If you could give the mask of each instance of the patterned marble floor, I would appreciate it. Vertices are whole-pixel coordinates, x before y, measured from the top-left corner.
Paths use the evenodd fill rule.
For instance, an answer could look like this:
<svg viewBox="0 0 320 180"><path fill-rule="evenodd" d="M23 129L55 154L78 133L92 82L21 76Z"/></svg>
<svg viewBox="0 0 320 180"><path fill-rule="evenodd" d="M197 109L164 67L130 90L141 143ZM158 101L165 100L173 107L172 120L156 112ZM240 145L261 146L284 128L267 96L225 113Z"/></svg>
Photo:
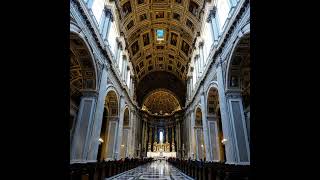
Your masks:
<svg viewBox="0 0 320 180"><path fill-rule="evenodd" d="M176 168L164 160L158 160L153 162L152 162L138 167L115 176L108 178L105 179L108 180L115 180L113 179L122 180L146 180L150 179L167 180L172 180L170 179L177 180L181 180L183 179L192 180L194 179L186 175Z"/></svg>

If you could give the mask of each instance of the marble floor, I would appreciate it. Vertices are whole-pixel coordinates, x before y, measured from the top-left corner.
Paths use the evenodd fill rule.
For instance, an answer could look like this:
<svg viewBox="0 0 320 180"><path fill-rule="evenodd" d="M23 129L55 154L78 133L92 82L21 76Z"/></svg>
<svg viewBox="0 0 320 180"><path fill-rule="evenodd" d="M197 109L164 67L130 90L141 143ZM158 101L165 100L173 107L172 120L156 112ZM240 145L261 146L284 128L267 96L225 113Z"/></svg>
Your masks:
<svg viewBox="0 0 320 180"><path fill-rule="evenodd" d="M169 180L173 179L174 180L181 180L183 179L192 180L194 179L186 175L176 168L164 160L157 160L138 167L109 178L106 178L106 180L112 180L116 179L123 180L127 180L146 179L144 180L150 179Z"/></svg>

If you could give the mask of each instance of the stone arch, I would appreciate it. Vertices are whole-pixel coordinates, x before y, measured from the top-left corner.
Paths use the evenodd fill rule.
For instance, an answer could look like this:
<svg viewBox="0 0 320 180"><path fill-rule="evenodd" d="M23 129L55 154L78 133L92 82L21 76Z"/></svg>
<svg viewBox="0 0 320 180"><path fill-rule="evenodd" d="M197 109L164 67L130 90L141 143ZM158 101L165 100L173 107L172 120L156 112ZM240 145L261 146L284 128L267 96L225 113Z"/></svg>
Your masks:
<svg viewBox="0 0 320 180"><path fill-rule="evenodd" d="M197 105L195 108L195 126L202 126L202 110L200 106L201 105Z"/></svg>
<svg viewBox="0 0 320 180"><path fill-rule="evenodd" d="M194 126L195 133L196 151L196 159L199 160L203 160L206 158L206 154L204 138L203 128L202 119L202 113L203 109L201 109L200 105L197 105L195 108L195 128Z"/></svg>
<svg viewBox="0 0 320 180"><path fill-rule="evenodd" d="M117 116L120 116L120 107L121 109L120 104L120 96L117 90L114 86L110 84L111 85L108 85L105 92L104 93L104 97L108 97L107 96L109 92L114 92L116 96L118 104L117 109Z"/></svg>
<svg viewBox="0 0 320 180"><path fill-rule="evenodd" d="M231 78L231 70L233 61L235 61L236 54L239 46L243 40L249 39L249 49L250 47L250 31L246 30L245 33L239 33L239 34L231 50L230 56L228 57L227 64L226 72L225 76L225 83L224 81L225 86L225 90L231 90L230 83L232 79ZM240 61L242 60L237 60ZM249 53L250 55L250 52Z"/></svg>
<svg viewBox="0 0 320 180"><path fill-rule="evenodd" d="M101 128L100 135L100 140L99 138L100 143L98 149L98 155L97 157L100 161L104 159L110 159L113 157L115 146L115 138L116 136L115 131L115 127L117 126L119 114L119 103L120 105L118 93L115 88L111 86L109 86L105 92L104 107L104 109Z"/></svg>
<svg viewBox="0 0 320 180"><path fill-rule="evenodd" d="M234 135L236 144L236 148L238 159L241 163L248 163L250 160L250 150L249 146L250 140L250 69L250 33L248 28L244 28L244 32L239 33L238 38L235 42L234 46L232 49L231 54L227 62L227 67L225 77L225 89L230 116L229 116L234 125L233 126L235 134Z"/></svg>
<svg viewBox="0 0 320 180"><path fill-rule="evenodd" d="M70 55L70 74L69 78L70 86L70 132L71 145L73 141L73 136L75 132L78 125L77 124L80 109L80 105L81 99L87 92L91 92L95 93L98 91L97 86L97 68L95 62L95 60L90 47L85 38L83 34L79 33L78 29L80 28L75 25L74 24L70 30L70 47L69 51Z"/></svg>
<svg viewBox="0 0 320 180"><path fill-rule="evenodd" d="M207 95L206 100L207 106L206 117L208 125L209 140L209 144L211 148L208 148L212 151L210 153L213 161L220 161L224 162L226 159L225 151L225 147L224 143L222 143L224 138L222 126L222 122L220 108L220 103L218 87L216 83L212 83L209 87L207 91Z"/></svg>

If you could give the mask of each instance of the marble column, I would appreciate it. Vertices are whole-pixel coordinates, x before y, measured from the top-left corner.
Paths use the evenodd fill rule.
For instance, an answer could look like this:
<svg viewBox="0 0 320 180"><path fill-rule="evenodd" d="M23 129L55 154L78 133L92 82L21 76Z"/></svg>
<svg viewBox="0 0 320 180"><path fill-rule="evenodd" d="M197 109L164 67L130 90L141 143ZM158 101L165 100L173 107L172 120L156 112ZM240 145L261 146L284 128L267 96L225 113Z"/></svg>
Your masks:
<svg viewBox="0 0 320 180"><path fill-rule="evenodd" d="M209 144L209 135L207 125L208 127L206 112L206 107L205 102L204 93L203 90L200 98L202 116L203 133L205 147L206 155L206 159L207 161L211 161L212 160L210 152L211 150L211 148Z"/></svg>
<svg viewBox="0 0 320 180"><path fill-rule="evenodd" d="M199 77L201 77L203 72L203 70L202 66L203 68L202 59L200 56L200 53L196 55L197 57L198 67Z"/></svg>
<svg viewBox="0 0 320 180"><path fill-rule="evenodd" d="M180 148L179 144L180 146L179 134L179 121L176 125L175 130L176 134L175 132L176 138L176 150L178 151Z"/></svg>
<svg viewBox="0 0 320 180"><path fill-rule="evenodd" d="M127 152L128 156L126 157L129 157L130 156L132 147L131 147L133 139L132 136L132 130L133 132L132 126L132 122L133 124L132 119L132 113L130 109L129 111L129 123L128 134L126 135L129 135L125 138L127 138L127 150L128 154Z"/></svg>
<svg viewBox="0 0 320 180"><path fill-rule="evenodd" d="M143 153L145 154L148 150L147 147L148 149L148 143L147 145L148 137L148 125L145 121L145 134L144 139L145 137L144 142L144 149Z"/></svg>
<svg viewBox="0 0 320 180"><path fill-rule="evenodd" d="M200 67L201 63L200 60L199 55L198 53L195 57L196 61L196 65L197 69L196 73L197 75L196 79L198 79L195 81L199 81L198 80L201 76L201 72L202 74Z"/></svg>
<svg viewBox="0 0 320 180"><path fill-rule="evenodd" d="M136 129L135 126L135 121L133 117L134 117L134 112L133 108L131 108L130 113L130 129L128 139L129 145L128 152L130 158L131 156L132 158L134 149L135 137L134 139L135 135L134 137L135 129Z"/></svg>
<svg viewBox="0 0 320 180"><path fill-rule="evenodd" d="M191 127L190 129L191 133L190 131L191 136L190 151L191 158L194 159L196 158L195 150L196 146L195 139L195 122L194 111L192 110L190 114Z"/></svg>
<svg viewBox="0 0 320 180"><path fill-rule="evenodd" d="M96 161L97 159L98 150L99 146L99 141L103 117L104 107L106 94L107 86L107 75L110 67L105 65L104 65L102 70L101 77L99 92L96 110L95 111L94 121L92 134L91 135L89 151L87 159L91 161Z"/></svg>
<svg viewBox="0 0 320 180"><path fill-rule="evenodd" d="M205 68L205 64L204 53L203 46L204 48L204 42L202 41L200 42L199 43L200 58L202 63L202 67L200 68L202 68L202 72L204 72Z"/></svg>
<svg viewBox="0 0 320 180"><path fill-rule="evenodd" d="M149 130L149 134L148 147L148 152L151 152L152 148L151 149L152 143L152 127L150 127Z"/></svg>
<svg viewBox="0 0 320 180"><path fill-rule="evenodd" d="M228 141L225 144L226 164L232 164L236 163L236 150L234 136L234 132L232 129L232 124L229 117L227 104L225 95L224 82L223 77L222 68L220 63L218 63L216 67L217 71L218 91L220 108L223 137Z"/></svg>
<svg viewBox="0 0 320 180"><path fill-rule="evenodd" d="M167 126L165 131L166 137L166 144L168 141L168 128Z"/></svg>
<svg viewBox="0 0 320 180"><path fill-rule="evenodd" d="M175 128L173 127L171 128L172 134L172 152L176 152L175 145Z"/></svg>
<svg viewBox="0 0 320 180"><path fill-rule="evenodd" d="M155 144L158 143L158 139L157 136L158 138L157 133L158 135L157 131L157 127L155 127L153 134L154 132L154 138L153 147L153 151L156 151L156 147Z"/></svg>
<svg viewBox="0 0 320 180"><path fill-rule="evenodd" d="M142 123L142 150L145 146L145 133L146 129L144 121Z"/></svg>
<svg viewBox="0 0 320 180"><path fill-rule="evenodd" d="M90 139L91 129L93 124L94 112L96 104L97 95L97 91L92 91L88 90L86 91L82 91L83 97L82 95L81 100L75 129L72 143L71 154L71 162L82 162L87 160L87 154L89 149L90 143Z"/></svg>
<svg viewBox="0 0 320 180"><path fill-rule="evenodd" d="M191 89L192 84L191 80L191 76L188 76L188 99L189 101L191 97L192 87Z"/></svg>
<svg viewBox="0 0 320 180"><path fill-rule="evenodd" d="M121 55L122 47L121 42L117 39L116 38L117 47L118 47L116 51L116 55L115 59L116 63L116 66L119 67L119 64L122 59L123 58L119 55ZM123 66L124 64L121 65ZM125 62L121 62L123 63Z"/></svg>
<svg viewBox="0 0 320 180"><path fill-rule="evenodd" d="M116 144L115 157L118 161L120 158L120 152L122 140L123 128L124 109L125 103L124 98L121 94L120 99L119 113L120 112L118 127L118 131L117 135L118 133ZM123 109L123 113L122 111Z"/></svg>
<svg viewBox="0 0 320 180"><path fill-rule="evenodd" d="M179 155L178 157L182 158L181 155L181 136L180 132L181 134L180 129L180 122L178 122L176 128L176 134L177 144L176 148Z"/></svg>
<svg viewBox="0 0 320 180"><path fill-rule="evenodd" d="M236 147L236 155L237 163L242 164L250 164L250 151L247 132L246 124L243 107L242 99L240 90L233 90L235 91L229 90L231 91L226 92L226 98L227 100L230 117L231 122L232 122Z"/></svg>

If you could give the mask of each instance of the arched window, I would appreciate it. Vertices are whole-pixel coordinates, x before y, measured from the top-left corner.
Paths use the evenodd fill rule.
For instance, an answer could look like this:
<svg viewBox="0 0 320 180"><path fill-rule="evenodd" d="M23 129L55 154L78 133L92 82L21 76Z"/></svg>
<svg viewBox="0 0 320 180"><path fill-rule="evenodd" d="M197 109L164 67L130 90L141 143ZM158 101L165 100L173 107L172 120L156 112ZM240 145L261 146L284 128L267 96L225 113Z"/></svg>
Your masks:
<svg viewBox="0 0 320 180"><path fill-rule="evenodd" d="M120 74L122 74L123 66L122 68L124 59L125 58L122 54L122 51L120 54L119 60L118 63L119 61L119 66Z"/></svg>
<svg viewBox="0 0 320 180"><path fill-rule="evenodd" d="M205 62L203 63L206 63L208 55L209 55L211 47L213 43L213 34L212 30L211 23L205 23L204 34L203 36L205 40L204 43L203 52L204 56L204 60Z"/></svg>
<svg viewBox="0 0 320 180"><path fill-rule="evenodd" d="M222 28L228 16L228 15L230 8L229 2L228 1L230 0L218 0L217 4L217 8L219 24L219 30L221 33L222 29Z"/></svg>
<svg viewBox="0 0 320 180"><path fill-rule="evenodd" d="M127 76L126 82L129 89L130 89L130 70L127 71L127 75L126 78Z"/></svg>
<svg viewBox="0 0 320 180"><path fill-rule="evenodd" d="M92 7L92 10L93 14L95 17L99 25L101 19L102 13L104 6L104 0L94 0Z"/></svg>
<svg viewBox="0 0 320 180"><path fill-rule="evenodd" d="M116 41L117 34L116 31L115 22L111 22L110 30L108 36L108 38L107 39L110 46L110 49L114 56L115 56L117 46L115 45L117 44Z"/></svg>
<svg viewBox="0 0 320 180"><path fill-rule="evenodd" d="M163 131L160 131L159 137L161 145L163 142Z"/></svg>

